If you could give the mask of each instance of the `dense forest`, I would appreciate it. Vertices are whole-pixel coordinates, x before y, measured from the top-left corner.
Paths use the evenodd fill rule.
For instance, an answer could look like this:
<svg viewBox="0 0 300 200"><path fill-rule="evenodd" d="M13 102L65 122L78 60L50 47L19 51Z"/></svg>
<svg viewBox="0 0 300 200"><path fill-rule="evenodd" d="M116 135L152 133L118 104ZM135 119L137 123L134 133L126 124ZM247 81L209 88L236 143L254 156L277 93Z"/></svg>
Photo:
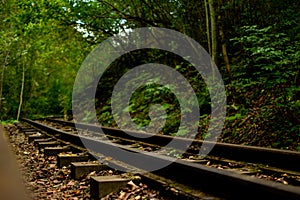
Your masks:
<svg viewBox="0 0 300 200"><path fill-rule="evenodd" d="M178 31L192 38L204 47L218 67L225 85L227 100L226 120L219 141L296 150L300 151L300 0L171 0L167 1L153 0L128 0L124 1L96 0L55 0L51 1L39 0L1 0L0 5L1 10L0 39L0 121L18 119L22 117L34 118L52 115L69 115L72 108L72 98L73 86L77 72L85 58L99 43L116 34L140 27L160 27ZM197 137L201 139L205 138L210 118L211 101L208 90L202 79L186 61L172 53L150 49L145 49L128 53L113 62L103 79L99 81L96 97L97 116L100 123L106 126L117 126L110 109L113 87L124 73L138 65L146 63L160 63L171 66L186 77L195 91L201 111L199 118L199 133ZM172 135L177 133L181 115L177 99L167 88L154 84L139 88L133 95L125 112L130 112L133 121L141 126L150 124L149 109L150 104L162 104L167 114L166 124L160 133ZM88 123L90 119L90 112L83 112L82 118ZM181 131L182 136L188 132Z"/></svg>

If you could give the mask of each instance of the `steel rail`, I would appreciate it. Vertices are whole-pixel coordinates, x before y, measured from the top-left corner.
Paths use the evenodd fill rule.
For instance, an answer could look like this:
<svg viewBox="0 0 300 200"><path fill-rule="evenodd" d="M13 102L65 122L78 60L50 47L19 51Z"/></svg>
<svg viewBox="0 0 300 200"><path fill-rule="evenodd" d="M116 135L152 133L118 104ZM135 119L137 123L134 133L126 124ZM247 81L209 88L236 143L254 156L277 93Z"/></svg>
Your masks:
<svg viewBox="0 0 300 200"><path fill-rule="evenodd" d="M270 181L263 180L253 177L241 175L223 170L221 170L179 160L176 160L169 165L152 173L175 181L209 193L227 198L234 199L300 199L300 187L285 185ZM22 119L26 122L31 125L49 133L59 135L60 139L84 147L83 143L89 143L90 150L97 152L107 156L111 156L112 158L144 170L148 170L144 163L169 163L171 158L165 156L147 152L143 152L135 149L109 143L106 141L99 141L91 138L80 136L62 131L28 119ZM131 152L135 152L135 154L129 158L123 155L119 154L120 149ZM128 160L134 160L134 163L128 163ZM103 147L100 153L99 150L99 145Z"/></svg>
<svg viewBox="0 0 300 200"><path fill-rule="evenodd" d="M209 153L208 155L234 160L237 160L252 163L258 163L274 167L293 171L300 172L300 152L260 147L241 145L234 144L222 143L217 142L214 147ZM194 140L183 138L169 136L163 135L154 135L146 133L127 131L125 132L130 132L130 134L125 133L120 130L115 128L105 127L89 124L80 123L76 123L76 127L92 131L99 132L103 131L106 134L111 136L120 137L137 141L153 144L164 146L171 142L173 140L175 140L176 148L180 150L188 145L192 143L192 145L200 148L203 143L203 140ZM70 122L51 118L46 120L70 126L75 127L74 122ZM193 151L194 154L199 152ZM144 135L148 135L147 139Z"/></svg>

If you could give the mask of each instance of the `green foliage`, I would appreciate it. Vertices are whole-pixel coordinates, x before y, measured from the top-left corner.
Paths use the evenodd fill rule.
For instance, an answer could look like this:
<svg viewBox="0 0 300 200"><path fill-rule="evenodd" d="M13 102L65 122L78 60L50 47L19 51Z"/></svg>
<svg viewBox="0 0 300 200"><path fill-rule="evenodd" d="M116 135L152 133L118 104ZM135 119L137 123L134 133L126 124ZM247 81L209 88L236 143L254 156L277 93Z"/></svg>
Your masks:
<svg viewBox="0 0 300 200"><path fill-rule="evenodd" d="M20 122L16 120L7 120L5 121L1 121L1 123L3 126L8 125L15 123L16 123Z"/></svg>
<svg viewBox="0 0 300 200"><path fill-rule="evenodd" d="M72 87L75 76L82 60L91 48L85 40L72 26L62 22L62 19L67 20L67 12L62 8L69 4L65 1L58 0L49 2L45 1L9 1L8 5L1 16L3 20L1 31L5 37L1 36L0 43L4 44L0 50L1 54L9 51L9 56L5 66L3 86L3 101L0 107L1 119L6 119L15 118L18 108L21 83L22 66L25 65L25 79L24 102L22 108L23 113L28 117L37 115L61 114L65 111L71 109L71 101ZM0 56L2 62L4 58Z"/></svg>
<svg viewBox="0 0 300 200"><path fill-rule="evenodd" d="M242 119L242 115L239 113L236 114L227 118L228 121L233 121L237 120Z"/></svg>
<svg viewBox="0 0 300 200"><path fill-rule="evenodd" d="M180 121L181 113L179 109L179 104L176 98L170 89L166 88L166 87L154 84L149 84L137 90L132 96L128 107L133 121L139 126L141 127L149 125L151 120L149 116L149 112L150 106L156 104L160 104L167 114L166 123L162 131L163 133L168 134L175 132L177 132ZM156 116L161 120L166 116Z"/></svg>
<svg viewBox="0 0 300 200"><path fill-rule="evenodd" d="M42 0L1 1L0 26L0 73L4 75L0 112L0 119L15 119L18 108L23 64L25 68L25 78L24 101L22 108L23 116L28 117L67 113L71 108L72 87L77 71L85 57L93 48L97 44L114 34L138 27L152 26L174 29L190 36L206 48L207 44L204 1L141 1L137 0L127 1L120 0L114 1L109 0L93 1L61 0L46 1ZM299 64L300 56L299 11L300 7L299 0L250 1L240 0L238 1L215 1L216 13L219 17L218 24L223 30L226 40L219 43L217 63L225 81L228 96L227 119L223 134L222 141L285 148L299 149L300 97L299 83L300 71ZM96 99L97 117L103 126L117 126L111 112L111 94L114 86L123 74L137 65L148 63L161 63L172 67L182 74L190 83L197 96L201 111L199 122L199 138L205 138L210 120L211 102L208 89L202 78L193 67L178 57L167 52L151 50L131 52L112 63L98 84ZM188 135L188 126L178 130L180 118L188 109L181 110L174 94L166 87L154 84L149 84L140 88L133 94L127 107L121 108L122 112L129 112L134 122L141 127L151 124L151 107L158 104L162 114L166 115L166 123L161 133L173 135ZM226 43L233 79L229 78L222 61L221 46L223 42ZM81 118L88 122L92 117L83 101L79 103L83 110ZM185 104L191 103L187 94ZM165 116L160 116L163 121Z"/></svg>
<svg viewBox="0 0 300 200"><path fill-rule="evenodd" d="M176 150L172 150L166 154L169 156L174 157L180 159L182 158L182 153L181 153Z"/></svg>
<svg viewBox="0 0 300 200"><path fill-rule="evenodd" d="M237 82L246 86L250 86L262 84L265 87L272 87L275 85L291 81L297 75L297 67L295 68L300 59L299 54L297 49L300 47L299 42L293 42L286 34L282 33L274 32L271 26L259 29L257 26L245 26L241 28L241 36L232 39L235 45L240 48L239 57L243 58L233 69Z"/></svg>
<svg viewBox="0 0 300 200"><path fill-rule="evenodd" d="M209 113L210 107L210 101L208 89L201 77L193 67L181 58L171 53L150 49L131 52L130 54L124 55L111 64L110 68L104 73L98 85L96 97L98 98L96 102L98 121L103 125L117 126L111 112L111 93L120 77L133 67L146 63L162 63L175 69L181 73L188 80L195 92L198 99L198 103L201 108L201 114ZM180 97L184 100L183 105L179 105L177 98L172 90L172 80L168 80L171 85L159 85L154 83L159 80L154 79L143 86L138 88L132 95L128 105L124 108L118 107L114 109L117 110L122 111L122 113L118 113L120 117L124 113L129 113L133 122L142 130L147 126L151 124L151 115L150 111L153 106L159 111L160 115L155 117L158 120L167 120L161 131L163 134L183 136L188 134L190 129L189 127L183 127L179 129L181 118L185 113L190 113L192 110L185 105L194 106L189 92L185 91ZM137 77L136 79L132 78L131 83L139 81L141 77ZM122 126L127 127L126 121L120 120L123 122ZM130 86L128 85L124 85L124 90ZM148 80L146 76L144 80Z"/></svg>
<svg viewBox="0 0 300 200"><path fill-rule="evenodd" d="M234 78L228 86L231 99L228 111L228 116L223 134L224 141L238 141L243 143L288 149L295 149L298 141L300 116L299 99L299 83L298 79L300 70L299 61L299 50L300 45L299 40L295 40L300 34L289 36L289 29L284 32L279 31L277 26L270 26L263 28L256 26L244 26L236 30L239 36L232 39L234 46L237 51L235 59L232 68ZM295 28L293 26L290 30Z"/></svg>

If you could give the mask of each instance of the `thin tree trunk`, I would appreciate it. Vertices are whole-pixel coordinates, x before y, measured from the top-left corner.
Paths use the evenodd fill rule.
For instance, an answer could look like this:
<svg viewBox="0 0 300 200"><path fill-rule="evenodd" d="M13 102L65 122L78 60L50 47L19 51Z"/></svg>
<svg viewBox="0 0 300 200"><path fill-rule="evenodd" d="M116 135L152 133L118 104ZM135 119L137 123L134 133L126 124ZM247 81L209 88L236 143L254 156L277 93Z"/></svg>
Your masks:
<svg viewBox="0 0 300 200"><path fill-rule="evenodd" d="M6 55L3 63L2 66L1 78L0 83L0 109L2 105L2 96L3 90L4 74L6 64L9 54L9 49L6 53Z"/></svg>
<svg viewBox="0 0 300 200"><path fill-rule="evenodd" d="M212 55L212 59L217 65L217 32L216 21L216 17L214 5L214 1L212 0L208 0L209 8L210 17L211 27L211 41Z"/></svg>
<svg viewBox="0 0 300 200"><path fill-rule="evenodd" d="M22 82L20 94L20 101L17 115L17 119L18 121L20 116L21 110L21 109L23 101L23 94L25 82L25 62L23 59L22 68Z"/></svg>
<svg viewBox="0 0 300 200"><path fill-rule="evenodd" d="M220 21L219 32L221 38L222 48L223 57L225 64L226 70L229 76L230 80L230 83L233 77L230 67L229 58L228 59L227 49L226 45L225 38L222 25L221 24L221 20ZM221 17L220 15L219 18L220 20L221 18Z"/></svg>
<svg viewBox="0 0 300 200"><path fill-rule="evenodd" d="M210 30L209 16L208 9L207 0L204 0L205 6L206 23L206 27L207 31L206 30L207 36L207 40L209 53L212 57L211 47L211 43L210 32Z"/></svg>

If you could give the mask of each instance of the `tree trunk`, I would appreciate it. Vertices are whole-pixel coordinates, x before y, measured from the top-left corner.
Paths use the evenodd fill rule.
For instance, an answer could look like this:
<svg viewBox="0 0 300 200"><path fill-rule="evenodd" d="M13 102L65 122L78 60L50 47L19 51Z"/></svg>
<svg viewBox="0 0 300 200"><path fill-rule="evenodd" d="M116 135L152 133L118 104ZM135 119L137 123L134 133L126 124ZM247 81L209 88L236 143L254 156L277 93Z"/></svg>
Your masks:
<svg viewBox="0 0 300 200"><path fill-rule="evenodd" d="M25 62L23 57L22 68L22 82L20 94L20 101L17 115L17 119L18 121L20 116L21 110L21 109L23 101L23 94L25 82Z"/></svg>
<svg viewBox="0 0 300 200"><path fill-rule="evenodd" d="M213 63L214 61L217 65L217 32L216 17L214 5L214 1L212 0L208 0L209 10L210 15L211 29L211 43L212 57Z"/></svg>
<svg viewBox="0 0 300 200"><path fill-rule="evenodd" d="M0 109L2 105L2 96L3 90L4 74L6 64L9 54L9 49L6 53L6 55L4 61L2 65L2 69L0 83Z"/></svg>
<svg viewBox="0 0 300 200"><path fill-rule="evenodd" d="M231 81L233 77L230 67L229 59L228 57L226 43L225 38L221 21L221 16L219 16L220 21L219 19L220 24L219 28L219 32L221 39L222 52L225 65L227 73L228 73L230 82L231 82Z"/></svg>
<svg viewBox="0 0 300 200"><path fill-rule="evenodd" d="M209 15L208 9L207 0L204 0L205 8L206 24L206 28L207 32L206 30L207 37L207 41L209 53L212 57L211 46L210 30Z"/></svg>

